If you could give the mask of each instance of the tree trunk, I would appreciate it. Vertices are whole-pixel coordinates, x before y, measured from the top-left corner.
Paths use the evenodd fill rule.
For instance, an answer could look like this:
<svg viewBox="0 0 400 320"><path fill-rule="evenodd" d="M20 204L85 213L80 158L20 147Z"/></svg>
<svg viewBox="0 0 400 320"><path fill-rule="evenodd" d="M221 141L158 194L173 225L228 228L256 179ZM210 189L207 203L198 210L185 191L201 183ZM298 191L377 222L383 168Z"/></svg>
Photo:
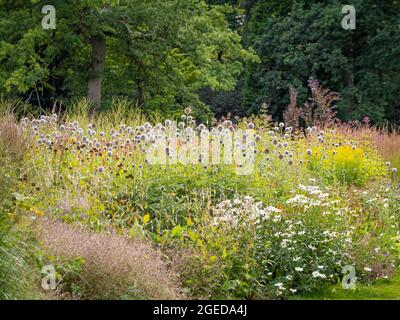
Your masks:
<svg viewBox="0 0 400 320"><path fill-rule="evenodd" d="M102 80L105 64L106 46L104 38L99 36L94 36L90 38L90 42L92 47L91 62L91 70L88 81L87 86L87 97L89 101L93 103L93 107L91 110L92 114L100 108L101 102L101 96Z"/></svg>
<svg viewBox="0 0 400 320"><path fill-rule="evenodd" d="M140 80L138 80L137 85L137 97L138 105L141 107L145 106L144 105L144 93L143 82Z"/></svg>

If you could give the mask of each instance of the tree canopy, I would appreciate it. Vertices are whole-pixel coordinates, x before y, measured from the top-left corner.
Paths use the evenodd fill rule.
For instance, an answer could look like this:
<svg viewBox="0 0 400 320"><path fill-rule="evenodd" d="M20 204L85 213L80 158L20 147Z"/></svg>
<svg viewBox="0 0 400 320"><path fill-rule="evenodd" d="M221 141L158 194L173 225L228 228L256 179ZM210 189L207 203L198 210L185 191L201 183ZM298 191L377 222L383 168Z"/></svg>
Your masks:
<svg viewBox="0 0 400 320"><path fill-rule="evenodd" d="M56 30L44 30L41 25L43 2L36 0L16 0L11 2L2 0L0 6L0 94L9 97L19 97L31 103L49 107L57 101L67 106L72 100L87 96L95 108L106 107L113 97L127 97L146 111L158 111L174 113L189 105L206 118L211 111L218 116L230 113L245 115L259 112L261 105L266 104L275 119L282 119L283 113L289 103L289 88L293 87L297 92L299 104L305 103L309 95L308 80L315 77L325 87L340 93L342 99L337 103L338 115L343 120L360 119L367 116L377 124L387 120L400 123L400 5L398 0L353 0L356 11L356 30L344 30L341 26L343 4L337 0L320 1L316 0L210 0L206 1L186 0L73 0L69 1L55 0L50 3L56 8Z"/></svg>

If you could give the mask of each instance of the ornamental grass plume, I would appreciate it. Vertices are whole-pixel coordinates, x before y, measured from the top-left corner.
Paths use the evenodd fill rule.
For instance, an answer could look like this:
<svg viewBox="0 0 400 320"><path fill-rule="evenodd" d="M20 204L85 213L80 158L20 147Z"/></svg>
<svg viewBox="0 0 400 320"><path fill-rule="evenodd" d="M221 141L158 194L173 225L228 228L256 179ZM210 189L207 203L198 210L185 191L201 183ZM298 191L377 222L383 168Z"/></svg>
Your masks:
<svg viewBox="0 0 400 320"><path fill-rule="evenodd" d="M283 115L284 119L286 125L292 127L296 130L298 130L300 126L300 120L303 112L302 109L297 106L297 93L296 89L292 86L291 85L289 90L290 96L290 103Z"/></svg>
<svg viewBox="0 0 400 320"><path fill-rule="evenodd" d="M128 239L121 236L103 233L93 233L82 227L73 226L60 222L42 220L38 229L39 239L41 240L45 254L66 259L73 259L80 258L84 260L78 279L73 279L73 285L80 287L80 298L87 299L118 299L122 298L145 299L177 299L181 297L174 276L163 261L161 253L153 248L148 244L141 240ZM61 289L64 286L61 281Z"/></svg>

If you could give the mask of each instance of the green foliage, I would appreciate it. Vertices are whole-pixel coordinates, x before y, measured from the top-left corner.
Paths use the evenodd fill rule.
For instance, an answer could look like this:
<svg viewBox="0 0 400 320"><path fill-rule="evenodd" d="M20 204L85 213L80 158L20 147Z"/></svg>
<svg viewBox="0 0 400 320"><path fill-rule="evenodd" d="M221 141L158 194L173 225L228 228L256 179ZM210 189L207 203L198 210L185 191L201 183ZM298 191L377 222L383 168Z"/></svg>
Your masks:
<svg viewBox="0 0 400 320"><path fill-rule="evenodd" d="M246 37L249 45L253 45L261 58L261 64L246 67L243 95L245 108L255 113L264 101L269 105L274 116L280 118L289 101L288 92L289 86L293 85L298 91L300 101L305 102L307 95L307 80L311 76L320 80L323 85L339 92L343 99L338 105L341 119L360 119L367 115L375 122L386 120L399 121L395 110L399 108L398 103L394 100L399 91L398 81L400 73L396 59L398 48L398 24L400 11L398 5L390 1L357 1L353 2L357 12L357 21L356 30L343 30L341 26L343 4L339 1L257 1L250 11L250 17L247 27Z"/></svg>

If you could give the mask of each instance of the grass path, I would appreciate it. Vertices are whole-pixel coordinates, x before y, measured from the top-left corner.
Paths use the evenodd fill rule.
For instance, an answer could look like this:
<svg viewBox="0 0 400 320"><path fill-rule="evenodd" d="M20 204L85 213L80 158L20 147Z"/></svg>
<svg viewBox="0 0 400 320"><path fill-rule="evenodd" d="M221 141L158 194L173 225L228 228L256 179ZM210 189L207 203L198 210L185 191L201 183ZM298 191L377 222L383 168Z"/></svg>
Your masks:
<svg viewBox="0 0 400 320"><path fill-rule="evenodd" d="M388 280L380 280L376 281L370 285L362 285L358 284L356 290L344 290L340 285L336 285L324 291L294 297L294 299L305 300L375 300L400 300L400 270L398 270L395 276Z"/></svg>

